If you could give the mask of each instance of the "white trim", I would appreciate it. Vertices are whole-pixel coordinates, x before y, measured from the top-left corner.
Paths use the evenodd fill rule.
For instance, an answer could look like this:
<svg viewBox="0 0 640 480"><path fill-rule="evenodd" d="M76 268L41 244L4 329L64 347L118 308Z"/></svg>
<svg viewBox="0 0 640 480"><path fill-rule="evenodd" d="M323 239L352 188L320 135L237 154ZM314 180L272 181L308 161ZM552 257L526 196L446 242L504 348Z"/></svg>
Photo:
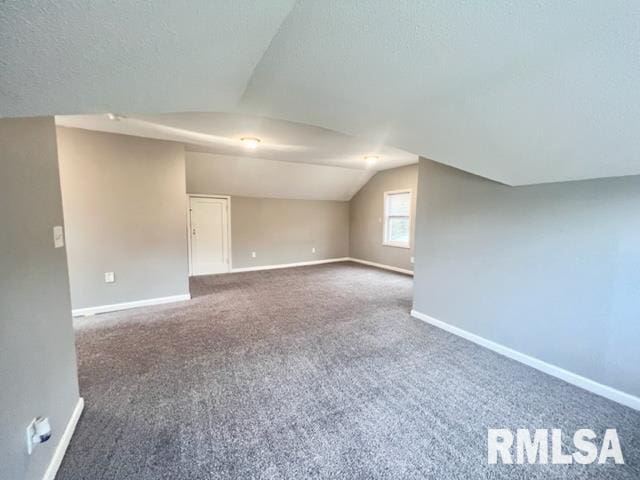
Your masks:
<svg viewBox="0 0 640 480"><path fill-rule="evenodd" d="M375 267L388 270L405 274L413 276L414 272L411 270L401 268L383 264L373 262L350 257L348 260L358 263Z"/></svg>
<svg viewBox="0 0 640 480"><path fill-rule="evenodd" d="M84 407L84 401L82 397L80 397L60 439L49 464L43 476L43 480L54 480L62 461Z"/></svg>
<svg viewBox="0 0 640 480"><path fill-rule="evenodd" d="M390 242L385 242L383 241L382 245L385 246L399 248L409 249L412 247L408 244L402 244Z"/></svg>
<svg viewBox="0 0 640 480"><path fill-rule="evenodd" d="M293 263L258 266L235 268L230 273L236 273L253 271L270 270L276 269L315 265L329 263L342 262L346 262L350 261L366 265L397 272L413 276L413 271L392 266L368 261L350 257L343 257L339 258L325 259L321 260L297 262Z"/></svg>
<svg viewBox="0 0 640 480"><path fill-rule="evenodd" d="M84 308L75 309L71 310L74 317L91 315L140 307L164 304L190 300L192 296L188 293L186 294L176 295L128 302Z"/></svg>
<svg viewBox="0 0 640 480"><path fill-rule="evenodd" d="M248 267L236 268L232 269L232 273L266 270L278 269L296 267L314 265L329 263L340 262L345 262L351 260L349 257L344 257L342 258L337 258L309 261L300 262L285 264L280 264Z"/></svg>
<svg viewBox="0 0 640 480"><path fill-rule="evenodd" d="M640 398L600 383L523 353L517 351L452 325L436 319L413 309L411 315L416 318L458 336L512 359L586 390L636 410L640 410Z"/></svg>
<svg viewBox="0 0 640 480"><path fill-rule="evenodd" d="M191 194L187 194L187 234L188 246L188 264L189 276L194 276L192 265L191 224L191 197L202 198L213 198L226 199L228 208L227 213L227 224L228 249L227 253L228 261L228 272L222 272L227 273L233 271L232 264L232 232L231 227L232 223L231 218L232 211L231 204L231 196L225 195L192 194Z"/></svg>
<svg viewBox="0 0 640 480"><path fill-rule="evenodd" d="M412 218L411 206L413 205L413 193L412 189L401 189L399 190L385 191L383 194L383 236L382 245L392 247L410 249L411 247L411 227L413 219ZM403 193L409 193L409 212L408 216L409 222L409 239L406 243L387 241L387 231L388 225L387 218L388 196L396 194L400 194Z"/></svg>
<svg viewBox="0 0 640 480"><path fill-rule="evenodd" d="M197 194L191 193L186 195L189 197L212 198L216 198L231 199L231 196L227 195L215 194Z"/></svg>

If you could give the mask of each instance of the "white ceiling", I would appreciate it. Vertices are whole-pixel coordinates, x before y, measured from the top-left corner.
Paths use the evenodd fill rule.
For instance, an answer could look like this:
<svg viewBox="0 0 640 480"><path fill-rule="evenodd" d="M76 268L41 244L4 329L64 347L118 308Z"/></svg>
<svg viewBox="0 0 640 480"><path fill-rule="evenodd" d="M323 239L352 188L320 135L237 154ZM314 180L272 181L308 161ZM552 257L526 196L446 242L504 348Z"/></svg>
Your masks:
<svg viewBox="0 0 640 480"><path fill-rule="evenodd" d="M147 1L131 0L105 1L67 0L60 2L0 1L0 116L26 116L83 113L117 112L226 111L235 108L255 67L268 47L270 42L296 0L233 0Z"/></svg>
<svg viewBox="0 0 640 480"><path fill-rule="evenodd" d="M349 169L331 166L297 163L195 152L186 152L187 178L187 192L192 193L207 193L215 192L220 194L266 198L281 198L315 200L327 200L348 201L371 177L376 172L367 170Z"/></svg>
<svg viewBox="0 0 640 480"><path fill-rule="evenodd" d="M386 0L248 1L139 2L135 0L88 3L78 0L66 2L0 2L0 116L22 116L72 113L210 111L238 112L314 125L371 139L512 185L625 175L640 174L640 3L634 0L494 1L437 0L432 2L390 2Z"/></svg>
<svg viewBox="0 0 640 480"><path fill-rule="evenodd" d="M416 163L418 156L376 142L339 133L322 128L279 120L244 115L217 113L185 113L175 114L118 117L116 121L109 119L107 115L56 116L57 125L176 141L185 143L188 151L196 151L290 162L337 166L353 169L381 170ZM261 141L255 150L250 150L239 140L243 137L258 137ZM378 156L374 165L364 160L367 155Z"/></svg>

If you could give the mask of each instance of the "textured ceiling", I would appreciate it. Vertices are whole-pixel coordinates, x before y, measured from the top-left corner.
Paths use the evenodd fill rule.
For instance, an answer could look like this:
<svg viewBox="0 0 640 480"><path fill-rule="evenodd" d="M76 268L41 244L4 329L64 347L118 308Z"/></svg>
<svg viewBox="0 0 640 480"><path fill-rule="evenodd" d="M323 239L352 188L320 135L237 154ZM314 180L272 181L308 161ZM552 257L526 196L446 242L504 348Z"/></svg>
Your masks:
<svg viewBox="0 0 640 480"><path fill-rule="evenodd" d="M74 113L116 112L225 111L235 108L254 69L286 16L294 4L294 0L234 0L230 1L194 0L147 1L133 0L102 1L72 0L56 1L0 0L0 116L29 116Z"/></svg>
<svg viewBox="0 0 640 480"><path fill-rule="evenodd" d="M640 3L635 1L514 1L470 2L459 0L389 2L385 0L280 2L272 0L255 1L121 2L38 2L0 2L0 117L66 113L212 111L238 112L305 123L368 138L512 185L640 174Z"/></svg>
<svg viewBox="0 0 640 480"><path fill-rule="evenodd" d="M337 166L352 169L380 170L417 163L417 156L379 143L317 127L284 121L245 115L218 113L183 113L124 117L115 122L104 115L56 116L57 125L184 142L188 150L235 156L242 156L290 162ZM258 137L261 141L256 150L248 150L239 139L243 137ZM372 165L364 160L367 155L377 156L378 160Z"/></svg>

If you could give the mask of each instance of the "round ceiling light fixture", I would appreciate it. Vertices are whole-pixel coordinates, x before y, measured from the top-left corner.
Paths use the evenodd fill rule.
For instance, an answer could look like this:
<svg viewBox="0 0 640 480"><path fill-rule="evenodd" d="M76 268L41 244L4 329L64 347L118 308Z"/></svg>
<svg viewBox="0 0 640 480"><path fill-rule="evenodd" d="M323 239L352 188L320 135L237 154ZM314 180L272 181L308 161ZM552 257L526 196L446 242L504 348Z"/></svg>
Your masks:
<svg viewBox="0 0 640 480"><path fill-rule="evenodd" d="M253 137L242 137L240 140L246 148L251 149L251 150L256 149L258 145L261 141L259 138Z"/></svg>
<svg viewBox="0 0 640 480"><path fill-rule="evenodd" d="M118 114L112 113L107 113L107 118L112 121L119 121L126 117L123 116Z"/></svg>
<svg viewBox="0 0 640 480"><path fill-rule="evenodd" d="M364 157L364 159L368 167L369 166L370 167L375 165L379 159L379 157L375 155L368 155Z"/></svg>

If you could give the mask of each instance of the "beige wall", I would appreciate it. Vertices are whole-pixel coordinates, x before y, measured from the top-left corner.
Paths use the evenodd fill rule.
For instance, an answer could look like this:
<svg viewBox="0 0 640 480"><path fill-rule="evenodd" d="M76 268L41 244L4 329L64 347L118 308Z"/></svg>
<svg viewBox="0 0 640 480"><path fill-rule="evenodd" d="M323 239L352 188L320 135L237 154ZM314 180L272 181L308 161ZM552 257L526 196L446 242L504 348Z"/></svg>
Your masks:
<svg viewBox="0 0 640 480"><path fill-rule="evenodd" d="M57 128L63 200L67 229L72 304L74 309L80 309L184 294L188 294L188 272L186 218L186 194L229 194L232 187L222 173L207 170L198 159L190 161L182 146L171 142L69 128ZM417 165L378 172L350 202L342 201L261 198L231 195L232 267L241 268L348 257L353 257L411 270L410 258L413 250L382 246L382 224L383 192L410 187L414 191L413 206L415 202ZM116 283L104 283L104 273L114 271Z"/></svg>
<svg viewBox="0 0 640 480"><path fill-rule="evenodd" d="M74 309L84 308L185 294L189 293L186 224L186 197L184 147L177 143L69 128L58 128L58 144L64 213L66 221L72 304ZM115 283L104 283L104 272L115 272Z"/></svg>
<svg viewBox="0 0 640 480"><path fill-rule="evenodd" d="M387 191L408 188L413 191L411 237L413 245L415 226L415 198L417 190L417 164L378 172L349 202L258 198L232 195L232 260L234 268L299 262L333 258L352 257L402 268L412 270L411 259L413 248L407 249L382 245L383 193ZM200 157L187 154L186 168L187 191L192 194L230 194L235 188L233 179L229 179L221 172L211 168L212 159L208 158L206 163ZM256 259L251 257L252 251L256 251ZM316 253L310 253L315 245Z"/></svg>
<svg viewBox="0 0 640 480"><path fill-rule="evenodd" d="M188 194L231 194L231 206L232 268L240 268L301 262L345 257L349 256L349 203L345 201L311 200L264 198L234 195L234 191L240 191L242 177L236 173L229 176L215 164L215 159L212 155L186 154L186 177ZM281 183L291 181L286 170L280 173ZM294 165L284 162L270 162L275 164ZM256 191L273 195L274 191ZM256 175L248 168L246 175ZM256 258L252 258L251 253L256 251Z"/></svg>
<svg viewBox="0 0 640 480"><path fill-rule="evenodd" d="M350 201L350 256L355 258L409 270L413 270L412 260L415 234L415 222L418 170L418 165L410 165L403 167L386 170L377 173ZM412 189L411 222L411 249L382 245L383 236L384 192L402 189Z"/></svg>
<svg viewBox="0 0 640 480"><path fill-rule="evenodd" d="M0 302L0 479L41 480L79 398L66 257L64 248L54 248L52 227L63 224L63 216L56 149L55 126L52 118L32 119L0 119ZM38 445L30 457L26 452L25 427L35 416L49 416L52 428L52 438L46 443Z"/></svg>
<svg viewBox="0 0 640 480"><path fill-rule="evenodd" d="M231 202L232 232L232 260L234 268L279 264L347 257L349 253L349 213L348 202L273 199L242 197L232 197ZM252 251L256 251L256 258L251 257ZM316 252L311 252L315 246Z"/></svg>

